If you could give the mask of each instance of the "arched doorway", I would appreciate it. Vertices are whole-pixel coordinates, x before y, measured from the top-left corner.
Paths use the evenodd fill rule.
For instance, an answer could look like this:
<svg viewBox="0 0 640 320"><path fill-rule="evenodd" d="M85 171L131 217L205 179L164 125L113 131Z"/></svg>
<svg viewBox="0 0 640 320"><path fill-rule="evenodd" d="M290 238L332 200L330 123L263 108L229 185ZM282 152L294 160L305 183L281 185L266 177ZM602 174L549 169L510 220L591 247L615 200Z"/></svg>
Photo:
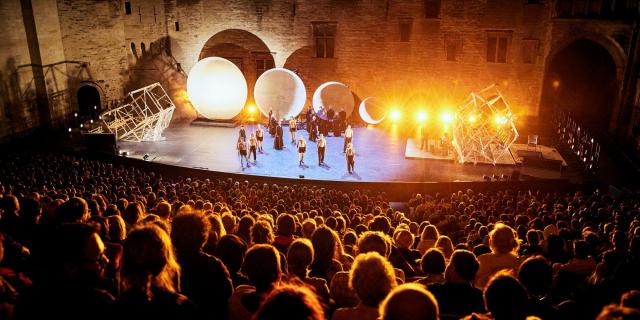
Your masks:
<svg viewBox="0 0 640 320"><path fill-rule="evenodd" d="M608 50L601 45L591 40L581 39L573 42L559 50L550 58L545 75L543 92L539 117L543 119L549 119L556 110L560 109L570 113L574 119L584 127L593 135L601 137L605 136L609 130L618 88L616 72L616 63Z"/></svg>
<svg viewBox="0 0 640 320"><path fill-rule="evenodd" d="M77 94L78 109L80 117L86 117L95 118L101 111L100 93L96 87L89 85L84 85L78 89Z"/></svg>
<svg viewBox="0 0 640 320"><path fill-rule="evenodd" d="M247 31L238 29L228 29L217 33L207 40L202 49L199 56L199 60L209 57L215 56L224 58L234 63L242 72L247 80L248 94L247 104L253 104L253 91L256 80L264 71L274 68L275 62L268 46L257 36Z"/></svg>

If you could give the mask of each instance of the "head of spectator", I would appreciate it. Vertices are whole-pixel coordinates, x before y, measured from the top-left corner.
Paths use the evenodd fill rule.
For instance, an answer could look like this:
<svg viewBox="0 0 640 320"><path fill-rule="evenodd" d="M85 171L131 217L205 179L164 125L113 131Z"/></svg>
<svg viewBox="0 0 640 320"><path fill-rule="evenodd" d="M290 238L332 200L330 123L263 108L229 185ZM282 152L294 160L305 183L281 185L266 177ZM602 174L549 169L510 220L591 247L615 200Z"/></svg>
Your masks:
<svg viewBox="0 0 640 320"><path fill-rule="evenodd" d="M139 221L143 219L144 215L144 210L143 205L139 202L133 202L128 204L125 210L123 211L122 216L125 222L129 228L131 228L136 225Z"/></svg>
<svg viewBox="0 0 640 320"><path fill-rule="evenodd" d="M440 236L437 241L435 245L435 247L441 250L444 255L446 259L449 259L454 250L454 248L453 244L451 240L448 236Z"/></svg>
<svg viewBox="0 0 640 320"><path fill-rule="evenodd" d="M272 228L270 224L266 220L258 219L251 229L251 244L269 244L273 243L275 237L274 236Z"/></svg>
<svg viewBox="0 0 640 320"><path fill-rule="evenodd" d="M435 320L439 319L439 310L437 302L434 296L422 286L414 283L409 283L398 286L392 290L380 306L380 320L411 320L415 319L430 320Z"/></svg>
<svg viewBox="0 0 640 320"><path fill-rule="evenodd" d="M86 222L89 217L88 207L87 203L84 199L77 197L73 197L59 206L56 210L56 220L59 224L66 223L79 223Z"/></svg>
<svg viewBox="0 0 640 320"><path fill-rule="evenodd" d="M171 216L172 208L171 209L171 204L166 201L162 201L156 204L155 213L161 218L165 220L169 220Z"/></svg>
<svg viewBox="0 0 640 320"><path fill-rule="evenodd" d="M422 257L420 261L420 265L422 273L426 275L442 275L445 271L446 264L446 260L444 255L440 249L434 248L429 248Z"/></svg>
<svg viewBox="0 0 640 320"><path fill-rule="evenodd" d="M395 243L398 248L407 249L411 249L413 245L414 241L414 240L413 236L409 230L405 229L399 229L401 230L397 230L394 234L394 241Z"/></svg>
<svg viewBox="0 0 640 320"><path fill-rule="evenodd" d="M125 223L122 217L118 215L114 215L108 216L106 218L108 226L108 237L111 242L122 244L126 237L127 232Z"/></svg>
<svg viewBox="0 0 640 320"><path fill-rule="evenodd" d="M305 238L301 238L292 242L288 249L287 254L287 261L288 273L296 276L301 279L305 279L308 273L308 269L313 260L314 256L314 251L313 246L310 240Z"/></svg>
<svg viewBox="0 0 640 320"><path fill-rule="evenodd" d="M471 283L475 278L480 266L478 261L473 253L467 250L458 249L454 251L446 268L445 275L446 281L457 283Z"/></svg>
<svg viewBox="0 0 640 320"><path fill-rule="evenodd" d="M544 257L540 256L528 257L521 265L518 271L518 278L529 294L530 295L537 298L541 298L548 294L551 289L553 281L553 272L550 265Z"/></svg>
<svg viewBox="0 0 640 320"><path fill-rule="evenodd" d="M247 249L247 244L239 236L232 234L227 234L218 241L215 252L215 256L219 258L224 264L232 275L239 272L241 268Z"/></svg>
<svg viewBox="0 0 640 320"><path fill-rule="evenodd" d="M599 315L597 316L596 320L640 320L640 310L635 309L617 305L616 304L612 304L603 308Z"/></svg>
<svg viewBox="0 0 640 320"><path fill-rule="evenodd" d="M42 210L39 202L34 199L27 198L22 201L22 203L20 206L20 217L22 221L32 224L37 224L40 217L42 213Z"/></svg>
<svg viewBox="0 0 640 320"><path fill-rule="evenodd" d="M310 239L312 235L316 228L316 222L314 219L308 218L303 221L302 226L302 236L305 238Z"/></svg>
<svg viewBox="0 0 640 320"><path fill-rule="evenodd" d="M295 232L295 219L292 215L288 214L282 214L276 219L277 231L278 236L287 237L292 237Z"/></svg>
<svg viewBox="0 0 640 320"><path fill-rule="evenodd" d="M174 250L170 237L164 230L157 226L153 225L147 225L134 228L128 235L123 245L124 249L122 260L122 277L125 290L136 290L150 297L152 296L152 288L156 288L162 290L170 292L175 292L179 290L180 267L175 259Z"/></svg>
<svg viewBox="0 0 640 320"><path fill-rule="evenodd" d="M368 252L357 256L353 264L349 273L349 285L356 293L361 302L366 306L371 307L377 307L392 289L397 285L393 267L385 258L376 252Z"/></svg>
<svg viewBox="0 0 640 320"><path fill-rule="evenodd" d="M366 231L359 236L357 248L358 253L376 252L385 257L389 257L390 251L391 241L387 235L381 232L377 231Z"/></svg>
<svg viewBox="0 0 640 320"><path fill-rule="evenodd" d="M516 232L509 226L501 223L497 223L489 234L489 245L493 253L498 254L516 254L518 250L519 246L519 242L517 238Z"/></svg>
<svg viewBox="0 0 640 320"><path fill-rule="evenodd" d="M491 278L485 287L484 292L485 305L495 320L510 319L514 320L525 319L528 306L528 297L525 289L518 280L506 272L498 272Z"/></svg>
<svg viewBox="0 0 640 320"><path fill-rule="evenodd" d="M183 212L174 217L171 222L171 238L176 249L179 255L193 253L199 253L207 241L210 231L211 226L209 220L201 212Z"/></svg>
<svg viewBox="0 0 640 320"><path fill-rule="evenodd" d="M56 231L55 246L57 250L56 263L58 275L67 281L74 283L82 283L87 284L94 283L103 277L105 268L109 261L105 255L105 246L98 233L98 229L86 224L76 223L62 224Z"/></svg>
<svg viewBox="0 0 640 320"><path fill-rule="evenodd" d="M247 252L244 260L242 269L248 277L250 283L255 287L257 292L261 292L265 293L270 291L273 287L280 279L281 275L280 262L280 256L276 248L268 244L254 244Z"/></svg>
<svg viewBox="0 0 640 320"><path fill-rule="evenodd" d="M251 240L251 229L255 223L255 219L249 214L245 215L239 220L236 234L242 238L248 244Z"/></svg>
<svg viewBox="0 0 640 320"><path fill-rule="evenodd" d="M325 318L322 306L315 293L305 286L289 284L285 284L279 286L270 292L268 296L263 301L260 307L252 319L257 320L271 320L275 319L288 320L324 320Z"/></svg>

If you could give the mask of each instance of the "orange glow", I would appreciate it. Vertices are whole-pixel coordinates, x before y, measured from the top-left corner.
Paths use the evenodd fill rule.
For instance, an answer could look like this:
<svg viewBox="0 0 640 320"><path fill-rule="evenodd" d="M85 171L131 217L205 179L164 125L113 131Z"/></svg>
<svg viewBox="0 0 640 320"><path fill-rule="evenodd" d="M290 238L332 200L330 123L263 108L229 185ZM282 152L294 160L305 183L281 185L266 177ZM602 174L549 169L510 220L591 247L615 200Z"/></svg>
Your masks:
<svg viewBox="0 0 640 320"><path fill-rule="evenodd" d="M559 88L561 83L560 82L559 80L555 80L552 82L552 86L554 89L558 89Z"/></svg>
<svg viewBox="0 0 640 320"><path fill-rule="evenodd" d="M250 114L254 114L255 113L257 109L255 105L249 105L247 109L247 110Z"/></svg>
<svg viewBox="0 0 640 320"><path fill-rule="evenodd" d="M417 121L422 122L426 121L427 119L427 113L424 111L419 111L416 115L416 117Z"/></svg>

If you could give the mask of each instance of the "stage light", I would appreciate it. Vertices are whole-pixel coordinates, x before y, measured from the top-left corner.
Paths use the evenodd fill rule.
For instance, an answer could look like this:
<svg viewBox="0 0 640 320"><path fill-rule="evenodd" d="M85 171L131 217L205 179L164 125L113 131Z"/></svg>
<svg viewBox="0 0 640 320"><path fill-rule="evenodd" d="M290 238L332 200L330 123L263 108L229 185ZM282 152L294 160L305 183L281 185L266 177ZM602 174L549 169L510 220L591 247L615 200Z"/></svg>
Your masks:
<svg viewBox="0 0 640 320"><path fill-rule="evenodd" d="M552 82L552 86L554 89L558 89L559 88L561 83L560 82L559 80L555 80L553 81Z"/></svg>
<svg viewBox="0 0 640 320"><path fill-rule="evenodd" d="M478 118L474 115L469 115L468 120L469 123L475 123L477 119Z"/></svg>
<svg viewBox="0 0 640 320"><path fill-rule="evenodd" d="M399 120L401 116L401 114L399 110L395 109L390 112L390 116L391 118L394 122Z"/></svg>
<svg viewBox="0 0 640 320"><path fill-rule="evenodd" d="M417 121L422 122L426 121L427 117L427 113L424 111L419 111L416 115L416 117Z"/></svg>
<svg viewBox="0 0 640 320"><path fill-rule="evenodd" d="M241 111L245 104L247 97L247 84L241 70L233 63L225 59L218 57L208 57L197 62L190 71L187 81L187 91L189 99L198 113L206 118L223 120L230 119L237 115Z"/></svg>
<svg viewBox="0 0 640 320"><path fill-rule="evenodd" d="M451 112L447 111L440 113L440 120L446 125L450 124L453 120L453 115Z"/></svg>
<svg viewBox="0 0 640 320"><path fill-rule="evenodd" d="M93 118L92 120L91 118L90 123L93 124L94 122Z"/></svg>
<svg viewBox="0 0 640 320"><path fill-rule="evenodd" d="M78 113L74 113L74 117L78 117Z"/></svg>
<svg viewBox="0 0 640 320"><path fill-rule="evenodd" d="M250 114L254 114L256 111L256 107L255 105L252 105L248 106L247 110Z"/></svg>
<svg viewBox="0 0 640 320"><path fill-rule="evenodd" d="M302 112L307 98L305 86L300 77L292 71L284 68L274 68L266 71L257 79L254 89L254 98L257 107L264 116L268 116L271 110L277 118L288 118L297 116Z"/></svg>
<svg viewBox="0 0 640 320"><path fill-rule="evenodd" d="M83 128L83 124L80 124L80 128Z"/></svg>
<svg viewBox="0 0 640 320"><path fill-rule="evenodd" d="M501 125L503 125L507 123L507 118L503 116L496 116L494 120L496 124Z"/></svg>
<svg viewBox="0 0 640 320"><path fill-rule="evenodd" d="M72 128L68 128L68 132L72 132Z"/></svg>

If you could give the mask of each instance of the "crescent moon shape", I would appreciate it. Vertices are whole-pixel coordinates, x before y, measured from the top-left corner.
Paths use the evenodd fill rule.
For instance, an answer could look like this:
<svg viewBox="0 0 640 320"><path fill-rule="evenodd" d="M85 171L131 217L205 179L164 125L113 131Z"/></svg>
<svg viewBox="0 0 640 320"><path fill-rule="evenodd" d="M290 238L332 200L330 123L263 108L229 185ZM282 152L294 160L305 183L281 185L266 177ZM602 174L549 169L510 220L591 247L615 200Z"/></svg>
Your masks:
<svg viewBox="0 0 640 320"><path fill-rule="evenodd" d="M315 91L312 100L314 110L321 119L326 119L326 110L320 111L320 107L333 108L337 115L340 110L335 108L343 108L348 117L353 112L354 104L353 96L350 89L345 85L339 82L332 81L321 84Z"/></svg>
<svg viewBox="0 0 640 320"><path fill-rule="evenodd" d="M373 119L367 110L367 101L371 101L369 102L372 103L377 100L375 97L368 97L363 100L362 101L359 106L359 113L362 120L369 124L373 125L381 123L385 118L386 117L386 113L379 119L377 120Z"/></svg>

